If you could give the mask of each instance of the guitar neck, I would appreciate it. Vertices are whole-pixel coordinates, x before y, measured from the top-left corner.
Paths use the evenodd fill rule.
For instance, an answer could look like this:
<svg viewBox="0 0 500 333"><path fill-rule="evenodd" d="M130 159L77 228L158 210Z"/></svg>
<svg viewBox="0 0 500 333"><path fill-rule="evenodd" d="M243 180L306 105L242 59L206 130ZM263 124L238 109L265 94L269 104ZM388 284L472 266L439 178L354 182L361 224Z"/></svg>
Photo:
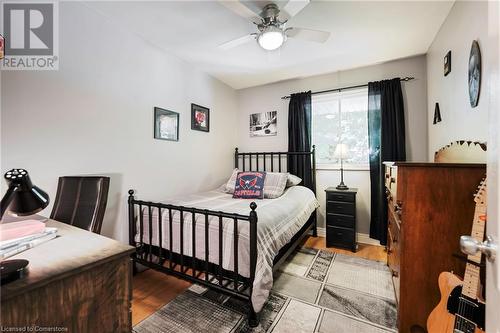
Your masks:
<svg viewBox="0 0 500 333"><path fill-rule="evenodd" d="M472 299L477 299L480 288L480 268L479 264L481 263L481 252L476 253L478 254L468 256L468 261L479 265L475 265L467 262L464 277L464 282L462 292L462 294ZM482 242L484 237L486 218L486 205L483 203L476 203L472 231L471 236L480 242Z"/></svg>

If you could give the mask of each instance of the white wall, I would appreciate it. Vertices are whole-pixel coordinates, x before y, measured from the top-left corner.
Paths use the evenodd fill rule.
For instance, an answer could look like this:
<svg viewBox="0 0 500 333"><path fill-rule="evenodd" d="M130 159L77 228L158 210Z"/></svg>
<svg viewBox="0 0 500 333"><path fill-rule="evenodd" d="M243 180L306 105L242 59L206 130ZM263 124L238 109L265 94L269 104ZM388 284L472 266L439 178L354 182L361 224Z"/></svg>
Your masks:
<svg viewBox="0 0 500 333"><path fill-rule="evenodd" d="M435 151L453 141L460 140L487 141L488 133L488 102L487 93L488 89L484 62L488 49L488 1L456 1L447 18L435 38L427 54L428 99L429 153L429 160L433 159ZM478 41L483 57L483 77L478 106L474 109L470 106L468 90L468 60L473 39ZM443 58L450 49L452 67L451 72L445 77L443 73ZM432 125L435 105L436 101L439 103L442 118L442 122Z"/></svg>
<svg viewBox="0 0 500 333"><path fill-rule="evenodd" d="M233 153L236 140L236 91L213 78L194 69L188 64L164 52L80 3L60 2L60 71L6 71L1 74L1 172L17 166L28 169L35 184L46 190L54 200L58 177L63 175L102 174L111 176L111 188L102 233L123 240L127 240L126 199L128 188L135 188L140 198L158 200L172 195L214 188L226 180L233 166ZM180 113L180 142L172 142L153 139L153 106L166 108ZM190 130L190 102L210 107L210 134ZM43 213L50 215L50 205Z"/></svg>
<svg viewBox="0 0 500 333"><path fill-rule="evenodd" d="M282 100L281 96L296 92L309 90L316 91L345 86L361 84L373 81L395 77L414 76L415 80L403 84L403 90L405 101L408 159L412 161L425 161L427 157L427 116L426 60L424 55L366 67L324 75L292 80L245 89L238 90L239 119L238 128L239 132L238 145L241 151L286 151L288 146L288 100ZM369 233L370 207L369 170L351 170L344 173L345 182L348 186L359 188L357 204L358 226L358 232ZM278 135L273 137L249 138L249 114L278 110ZM325 197L324 189L339 184L340 174L338 170L319 170L317 176L317 187L318 199L322 205L319 211L319 225L324 226L325 209L324 205Z"/></svg>

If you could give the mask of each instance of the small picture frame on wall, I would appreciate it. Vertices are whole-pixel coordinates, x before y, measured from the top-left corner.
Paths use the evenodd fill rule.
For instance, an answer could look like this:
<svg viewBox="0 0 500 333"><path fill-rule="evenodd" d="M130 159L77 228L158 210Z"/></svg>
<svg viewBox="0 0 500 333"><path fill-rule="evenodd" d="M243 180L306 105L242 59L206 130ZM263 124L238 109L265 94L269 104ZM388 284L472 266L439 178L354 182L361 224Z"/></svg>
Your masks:
<svg viewBox="0 0 500 333"><path fill-rule="evenodd" d="M154 138L157 139L171 141L179 141L179 113L157 107L154 107Z"/></svg>
<svg viewBox="0 0 500 333"><path fill-rule="evenodd" d="M451 49L450 52L449 50L444 58L444 76L447 76L451 71Z"/></svg>
<svg viewBox="0 0 500 333"><path fill-rule="evenodd" d="M250 114L250 121L249 125L250 137L254 137L277 136L277 111L271 111L269 112L265 112Z"/></svg>
<svg viewBox="0 0 500 333"><path fill-rule="evenodd" d="M191 104L191 129L200 131L209 132L210 116L210 109L196 104Z"/></svg>
<svg viewBox="0 0 500 333"><path fill-rule="evenodd" d="M1 34L0 37L0 59L3 59L4 58L5 40L3 36Z"/></svg>

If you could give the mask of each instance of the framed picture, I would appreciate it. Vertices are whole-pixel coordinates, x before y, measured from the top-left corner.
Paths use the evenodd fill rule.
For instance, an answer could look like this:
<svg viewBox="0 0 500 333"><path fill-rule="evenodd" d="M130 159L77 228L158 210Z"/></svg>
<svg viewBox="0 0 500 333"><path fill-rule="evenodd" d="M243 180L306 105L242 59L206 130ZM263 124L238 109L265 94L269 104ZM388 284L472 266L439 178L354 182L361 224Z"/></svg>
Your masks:
<svg viewBox="0 0 500 333"><path fill-rule="evenodd" d="M266 112L251 114L250 117L249 130L250 128L250 137L277 136L277 111L269 111L271 112Z"/></svg>
<svg viewBox="0 0 500 333"><path fill-rule="evenodd" d="M0 36L0 59L3 59L4 57L4 52L5 40L3 36L1 34Z"/></svg>
<svg viewBox="0 0 500 333"><path fill-rule="evenodd" d="M469 58L468 71L468 76L469 98L471 107L477 107L480 93L481 79L481 54L478 42L474 40L472 44Z"/></svg>
<svg viewBox="0 0 500 333"><path fill-rule="evenodd" d="M179 113L167 110L158 107L154 107L154 138L157 139L172 141L179 141Z"/></svg>
<svg viewBox="0 0 500 333"><path fill-rule="evenodd" d="M200 131L209 132L209 124L210 112L209 108L204 107L196 104L191 104L191 129Z"/></svg>
<svg viewBox="0 0 500 333"><path fill-rule="evenodd" d="M444 58L444 76L447 76L451 71L451 49L446 55Z"/></svg>

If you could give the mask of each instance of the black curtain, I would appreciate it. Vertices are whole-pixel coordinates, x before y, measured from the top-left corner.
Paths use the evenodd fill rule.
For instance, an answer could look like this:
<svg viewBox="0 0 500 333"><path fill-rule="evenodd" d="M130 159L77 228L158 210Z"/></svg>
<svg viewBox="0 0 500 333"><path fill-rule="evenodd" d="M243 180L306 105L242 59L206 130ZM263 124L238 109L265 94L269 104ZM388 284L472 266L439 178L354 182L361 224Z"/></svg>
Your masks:
<svg viewBox="0 0 500 333"><path fill-rule="evenodd" d="M292 93L289 104L288 129L288 152L298 152L311 151L311 120L312 116L311 103L311 91L293 94ZM311 164L311 159L289 155L287 163L289 172L303 178L303 185L309 187L312 185Z"/></svg>
<svg viewBox="0 0 500 333"><path fill-rule="evenodd" d="M380 240L381 244L385 245L387 241L387 201L385 193L384 168L382 163L386 161L406 161L405 139L404 101L401 87L400 78L394 78L394 79L368 83L368 123L370 172L371 192L371 212L370 237L376 239Z"/></svg>

